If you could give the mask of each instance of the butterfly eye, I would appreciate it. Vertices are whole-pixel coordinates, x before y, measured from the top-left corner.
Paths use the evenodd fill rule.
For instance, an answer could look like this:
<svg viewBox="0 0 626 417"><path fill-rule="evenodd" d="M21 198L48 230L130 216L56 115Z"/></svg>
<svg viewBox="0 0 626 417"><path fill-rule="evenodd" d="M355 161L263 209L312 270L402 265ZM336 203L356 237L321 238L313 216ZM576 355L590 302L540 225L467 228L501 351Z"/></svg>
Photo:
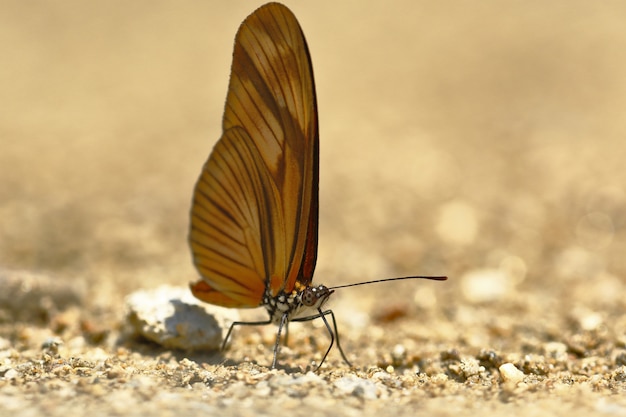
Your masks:
<svg viewBox="0 0 626 417"><path fill-rule="evenodd" d="M302 303L306 306L312 306L315 302L316 298L315 289L309 287L304 290L301 297L302 301Z"/></svg>
<svg viewBox="0 0 626 417"><path fill-rule="evenodd" d="M301 295L301 301L304 306L311 307L320 308L321 306L328 298L334 291L329 289L324 285L320 285L316 287L308 287L304 289Z"/></svg>

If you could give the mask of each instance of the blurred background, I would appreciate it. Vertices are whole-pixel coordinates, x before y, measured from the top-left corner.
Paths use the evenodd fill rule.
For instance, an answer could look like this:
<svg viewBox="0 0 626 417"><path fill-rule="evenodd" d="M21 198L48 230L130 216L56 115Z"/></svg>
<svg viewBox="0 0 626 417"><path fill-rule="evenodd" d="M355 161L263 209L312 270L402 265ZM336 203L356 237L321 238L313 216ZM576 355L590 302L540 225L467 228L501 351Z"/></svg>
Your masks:
<svg viewBox="0 0 626 417"><path fill-rule="evenodd" d="M607 318L623 313L626 264L626 198L624 162L626 158L626 6L623 2L553 1L332 1L285 1L300 21L310 46L318 92L321 150L319 258L315 282L337 284L410 274L449 275L448 283L403 283L350 290L340 294L345 309L385 307L385 293L423 309L442 305L457 324L464 305L485 307L485 319L512 309L511 315L561 313L583 308ZM130 291L162 284L185 285L196 278L186 240L192 189L203 164L220 133L234 37L241 21L262 3L246 1L99 1L29 2L7 0L0 7L0 267L43 272L83 289L94 307L117 308Z"/></svg>

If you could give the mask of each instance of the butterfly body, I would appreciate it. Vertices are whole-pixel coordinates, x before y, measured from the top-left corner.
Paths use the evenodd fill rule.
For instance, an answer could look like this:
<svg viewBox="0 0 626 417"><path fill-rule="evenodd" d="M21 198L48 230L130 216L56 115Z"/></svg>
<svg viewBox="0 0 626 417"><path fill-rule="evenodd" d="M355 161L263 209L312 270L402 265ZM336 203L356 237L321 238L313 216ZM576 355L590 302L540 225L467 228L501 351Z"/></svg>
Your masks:
<svg viewBox="0 0 626 417"><path fill-rule="evenodd" d="M262 304L268 312L272 323L277 324L284 320L289 321L302 316L315 314L318 309L321 309L330 296L334 291L329 289L322 284L317 286L309 286L300 291L295 290L290 293L280 293L276 296L266 293L262 300Z"/></svg>

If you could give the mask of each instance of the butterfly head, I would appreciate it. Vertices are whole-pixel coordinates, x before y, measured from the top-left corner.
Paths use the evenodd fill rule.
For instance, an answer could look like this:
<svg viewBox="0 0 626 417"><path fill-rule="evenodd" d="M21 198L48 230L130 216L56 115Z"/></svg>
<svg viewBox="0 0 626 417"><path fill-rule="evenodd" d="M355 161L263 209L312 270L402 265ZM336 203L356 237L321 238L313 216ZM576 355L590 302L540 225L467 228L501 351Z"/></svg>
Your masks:
<svg viewBox="0 0 626 417"><path fill-rule="evenodd" d="M308 308L317 309L321 308L323 304L327 301L330 296L335 290L330 289L323 285L319 285L314 287L312 286L306 287L300 294L300 298L303 305Z"/></svg>

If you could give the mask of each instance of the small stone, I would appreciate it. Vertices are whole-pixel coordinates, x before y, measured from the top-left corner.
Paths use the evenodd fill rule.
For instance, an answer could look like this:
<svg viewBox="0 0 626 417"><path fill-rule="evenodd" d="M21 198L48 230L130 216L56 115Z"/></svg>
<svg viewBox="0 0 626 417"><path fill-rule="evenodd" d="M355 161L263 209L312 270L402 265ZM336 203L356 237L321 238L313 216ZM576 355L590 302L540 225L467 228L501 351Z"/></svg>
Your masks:
<svg viewBox="0 0 626 417"><path fill-rule="evenodd" d="M163 286L152 290L142 290L131 294L126 298L127 314L127 322L133 332L151 341L170 349L177 349L189 351L200 350L215 350L221 348L222 338L222 329L227 329L233 321L239 320L237 310L214 306L197 300L186 287L177 287Z"/></svg>
<svg viewBox="0 0 626 417"><path fill-rule="evenodd" d="M478 360L474 358L464 358L461 360L460 367L462 372L466 379L471 376L479 374L482 371L484 371L484 368L480 366L480 364Z"/></svg>
<svg viewBox="0 0 626 417"><path fill-rule="evenodd" d="M546 356L550 357L560 362L565 362L568 358L568 347L564 343L556 342L547 342L543 347L544 352Z"/></svg>
<svg viewBox="0 0 626 417"><path fill-rule="evenodd" d="M440 360L443 361L460 361L461 359L459 351L455 349L449 349L440 353Z"/></svg>
<svg viewBox="0 0 626 417"><path fill-rule="evenodd" d="M384 381L388 381L391 379L391 375L388 373L383 371L379 371L372 374L371 378L374 380Z"/></svg>
<svg viewBox="0 0 626 417"><path fill-rule="evenodd" d="M7 380L11 380L15 379L19 376L19 372L16 370L12 368L10 369L8 369L4 374L4 379Z"/></svg>
<svg viewBox="0 0 626 417"><path fill-rule="evenodd" d="M446 374L442 373L438 373L438 374L432 376L431 378L431 382L437 385L443 385L448 382L448 377Z"/></svg>
<svg viewBox="0 0 626 417"><path fill-rule="evenodd" d="M398 344L393 347L391 354L392 358L394 364L400 364L405 360L406 356L406 349L403 345L399 344Z"/></svg>
<svg viewBox="0 0 626 417"><path fill-rule="evenodd" d="M502 356L496 352L492 350L482 349L478 355L477 354L477 358L480 364L485 368L496 368L500 366L503 362Z"/></svg>
<svg viewBox="0 0 626 417"><path fill-rule="evenodd" d="M307 372L306 374L294 376L290 375L283 375L279 374L272 377L270 381L270 387L275 388L281 386L294 386L311 384L314 385L319 384L323 381L318 375L312 372Z"/></svg>
<svg viewBox="0 0 626 417"><path fill-rule="evenodd" d="M580 317L580 326L583 330L587 331L591 331L596 330L601 326L603 322L603 318L601 314L597 313L590 313Z"/></svg>
<svg viewBox="0 0 626 417"><path fill-rule="evenodd" d="M47 353L56 354L58 353L59 349L59 347L63 345L63 341L60 338L56 337L52 337L47 339L42 343L42 350L46 351Z"/></svg>
<svg viewBox="0 0 626 417"><path fill-rule="evenodd" d="M626 366L621 366L615 370L612 374L611 377L615 382L622 383L626 382Z"/></svg>
<svg viewBox="0 0 626 417"><path fill-rule="evenodd" d="M499 367L499 369L502 379L506 382L516 383L521 382L524 378L524 373L517 368L516 368L514 364L510 363L505 363Z"/></svg>
<svg viewBox="0 0 626 417"><path fill-rule="evenodd" d="M106 371L106 375L108 379L118 379L123 377L126 373L124 369L120 366L116 365Z"/></svg>
<svg viewBox="0 0 626 417"><path fill-rule="evenodd" d="M338 391L348 395L352 395L366 399L377 399L377 392L378 390L376 384L371 381L353 376L345 376L335 381L334 384Z"/></svg>

